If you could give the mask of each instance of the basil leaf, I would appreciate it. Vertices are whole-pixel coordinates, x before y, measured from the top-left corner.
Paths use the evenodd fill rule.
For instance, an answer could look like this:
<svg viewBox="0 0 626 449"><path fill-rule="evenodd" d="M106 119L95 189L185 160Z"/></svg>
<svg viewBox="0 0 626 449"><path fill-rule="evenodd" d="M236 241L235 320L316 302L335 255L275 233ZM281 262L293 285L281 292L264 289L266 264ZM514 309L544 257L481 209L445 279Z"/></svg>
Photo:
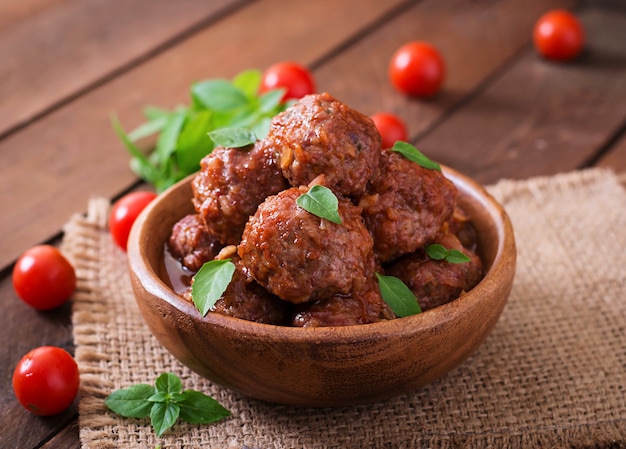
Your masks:
<svg viewBox="0 0 626 449"><path fill-rule="evenodd" d="M155 393L155 388L146 384L138 384L124 389L120 389L113 392L105 399L104 404L112 411L127 418L143 418L149 416L153 404L147 400Z"/></svg>
<svg viewBox="0 0 626 449"><path fill-rule="evenodd" d="M243 92L247 96L250 98L254 98L258 91L260 84L261 84L262 74L260 70L250 69L241 72L234 77L232 81L232 84Z"/></svg>
<svg viewBox="0 0 626 449"><path fill-rule="evenodd" d="M210 137L216 145L228 148L239 148L247 146L256 142L257 138L252 130L244 128L222 128L208 133Z"/></svg>
<svg viewBox="0 0 626 449"><path fill-rule="evenodd" d="M179 137L176 148L176 161L181 172L185 175L199 170L200 166L199 161L213 150L215 144L206 134L211 130L212 116L211 111L203 110L194 113L187 121Z"/></svg>
<svg viewBox="0 0 626 449"><path fill-rule="evenodd" d="M180 418L187 422L194 424L206 424L220 420L230 415L230 412L222 406L214 399L200 392L193 390L187 390L182 393L178 404L180 407Z"/></svg>
<svg viewBox="0 0 626 449"><path fill-rule="evenodd" d="M235 266L229 258L222 260L214 260L205 263L196 274L192 286L192 297L194 304L203 316L205 316L227 289L230 282L235 271Z"/></svg>
<svg viewBox="0 0 626 449"><path fill-rule="evenodd" d="M376 273L378 280L380 292L384 300L398 317L404 317L421 313L421 308L413 292L398 278L391 276L386 276Z"/></svg>
<svg viewBox="0 0 626 449"><path fill-rule="evenodd" d="M131 169L139 176L151 183L154 183L159 177L158 171L155 168L148 157L135 145L125 132L116 116L112 116L111 119L112 125L115 132L131 156Z"/></svg>
<svg viewBox="0 0 626 449"><path fill-rule="evenodd" d="M201 81L193 85L191 89L192 98L206 108L212 110L220 112L224 112L241 107L246 105L248 101L246 94L227 80L219 79Z"/></svg>
<svg viewBox="0 0 626 449"><path fill-rule="evenodd" d="M164 127L162 132L158 138L154 153L157 160L164 164L167 162L171 154L175 151L178 139L183 127L186 117L187 110L183 109L179 109L173 114L169 116L167 122Z"/></svg>
<svg viewBox="0 0 626 449"><path fill-rule="evenodd" d="M436 260L441 260L445 259L448 254L448 250L444 246L440 244L431 244L425 248L426 253L431 259Z"/></svg>
<svg viewBox="0 0 626 449"><path fill-rule="evenodd" d="M161 131L167 123L169 116L165 115L158 118L144 123L133 130L128 136L132 141L136 141L144 138Z"/></svg>
<svg viewBox="0 0 626 449"><path fill-rule="evenodd" d="M281 105L283 97L287 89L281 88L269 91L263 94L259 99L261 112L266 113L273 112Z"/></svg>
<svg viewBox="0 0 626 449"><path fill-rule="evenodd" d="M392 148L392 150L401 154L406 158L412 161L425 168L434 170L441 171L441 168L439 164L431 160L418 150L412 145L406 142L401 141L397 141Z"/></svg>
<svg viewBox="0 0 626 449"><path fill-rule="evenodd" d="M180 393L182 389L182 382L179 377L172 373L162 373L156 380L155 384L157 392L161 392L169 394L176 393Z"/></svg>
<svg viewBox="0 0 626 449"><path fill-rule="evenodd" d="M341 218L338 212L338 200L334 193L327 187L319 185L315 185L308 190L308 192L299 196L296 201L296 204L311 213L321 218L323 218L337 224L341 224Z"/></svg>
<svg viewBox="0 0 626 449"><path fill-rule="evenodd" d="M178 404L171 402L154 402L150 413L151 423L158 437L159 437L168 429L172 427L178 418L180 413L180 407Z"/></svg>
<svg viewBox="0 0 626 449"><path fill-rule="evenodd" d="M446 249L443 245L439 244L431 244L425 248L426 253L431 259L436 260L444 260L450 263L456 264L469 262L470 258L460 251L455 249Z"/></svg>

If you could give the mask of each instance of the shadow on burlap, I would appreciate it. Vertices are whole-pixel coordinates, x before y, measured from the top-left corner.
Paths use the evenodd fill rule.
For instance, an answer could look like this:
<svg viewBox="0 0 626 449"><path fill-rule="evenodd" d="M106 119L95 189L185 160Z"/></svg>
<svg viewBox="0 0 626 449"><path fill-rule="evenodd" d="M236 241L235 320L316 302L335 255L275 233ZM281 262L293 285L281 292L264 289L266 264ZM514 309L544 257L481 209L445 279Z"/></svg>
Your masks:
<svg viewBox="0 0 626 449"><path fill-rule="evenodd" d="M80 285L74 298L73 325L77 360L81 370L80 437L83 448L238 448L261 449L298 448L531 448L626 447L626 192L613 172L595 169L521 181L502 181L487 189L504 204L514 225L518 247L518 269L510 299L497 326L478 351L456 370L421 390L375 404L337 409L305 409L264 403L239 396L192 373L166 352L149 332L136 307L127 272L125 254L113 246L106 228L109 204L104 198L90 201L86 216L74 216L66 227L63 249L76 265ZM232 417L215 424L199 426L179 423L158 439L147 420L119 418L108 411L102 401L112 390L138 383L152 383L157 375L170 370L181 377L185 387L200 390L214 397L232 412Z"/></svg>

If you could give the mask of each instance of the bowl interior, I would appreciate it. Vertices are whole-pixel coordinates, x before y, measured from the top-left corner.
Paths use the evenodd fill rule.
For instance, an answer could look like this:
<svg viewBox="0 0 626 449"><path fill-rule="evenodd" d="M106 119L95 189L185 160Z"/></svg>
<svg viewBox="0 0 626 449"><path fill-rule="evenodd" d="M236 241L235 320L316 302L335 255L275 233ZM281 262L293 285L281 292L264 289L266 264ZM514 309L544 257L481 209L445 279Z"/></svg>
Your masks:
<svg viewBox="0 0 626 449"><path fill-rule="evenodd" d="M132 279L139 308L152 332L167 349L183 363L207 378L249 396L274 402L309 406L346 405L381 399L427 384L460 364L481 344L498 320L511 288L515 267L515 246L511 224L502 207L477 183L454 170L444 167L445 175L453 181L459 191L459 204L469 214L478 234L479 255L486 269L485 277L474 289L456 300L418 315L365 325L339 327L299 328L262 324L213 313L202 317L193 305L175 294L169 282L164 263L164 246L174 223L187 214L193 213L191 176L166 191L141 214L131 232L128 251Z"/></svg>

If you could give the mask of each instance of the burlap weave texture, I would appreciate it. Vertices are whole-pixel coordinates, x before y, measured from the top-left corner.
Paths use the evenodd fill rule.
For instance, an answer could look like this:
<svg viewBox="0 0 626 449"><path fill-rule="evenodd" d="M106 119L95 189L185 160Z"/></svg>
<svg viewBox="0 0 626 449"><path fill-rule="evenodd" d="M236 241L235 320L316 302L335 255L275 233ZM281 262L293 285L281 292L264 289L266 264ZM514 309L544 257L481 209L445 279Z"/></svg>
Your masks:
<svg viewBox="0 0 626 449"><path fill-rule="evenodd" d="M197 376L172 358L148 331L137 309L128 277L125 254L114 246L105 227L109 204L104 198L90 201L87 215L73 217L66 227L63 249L76 264L80 285L74 298L73 325L77 360L81 369L80 436L83 448L203 448L281 449L286 448L433 448L626 447L626 192L613 172L595 169L521 181L502 181L488 189L504 205L513 222L518 248L518 269L510 298L498 325L477 352L452 373L419 391L371 405L336 409L306 409L268 404L242 397ZM182 378L185 388L195 388L213 396L232 412L232 417L213 425L197 426L180 423L158 439L147 421L119 418L106 410L102 400L113 390L136 383L152 383L157 375L170 370Z"/></svg>

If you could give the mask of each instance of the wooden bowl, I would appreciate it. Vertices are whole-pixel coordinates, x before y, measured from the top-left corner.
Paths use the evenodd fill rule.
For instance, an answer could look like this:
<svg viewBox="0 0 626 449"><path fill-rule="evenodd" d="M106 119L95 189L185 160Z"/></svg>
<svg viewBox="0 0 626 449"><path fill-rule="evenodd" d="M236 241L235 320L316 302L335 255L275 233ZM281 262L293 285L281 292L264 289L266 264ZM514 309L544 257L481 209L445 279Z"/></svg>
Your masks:
<svg viewBox="0 0 626 449"><path fill-rule="evenodd" d="M459 190L459 202L470 216L479 236L479 253L487 269L485 276L477 286L459 299L417 315L371 324L341 327L301 328L276 326L247 321L215 313L202 317L193 305L175 294L169 284L163 261L165 244L174 223L186 214L193 212L190 176L162 194L142 213L133 227L128 246L130 272L137 303L149 328L163 346L181 362L209 380L247 396L276 403L304 406L342 406L377 401L419 388L443 376L466 360L482 343L498 321L511 289L516 265L516 250L512 226L503 208L477 183L455 171L444 167L445 175L452 180Z"/></svg>

